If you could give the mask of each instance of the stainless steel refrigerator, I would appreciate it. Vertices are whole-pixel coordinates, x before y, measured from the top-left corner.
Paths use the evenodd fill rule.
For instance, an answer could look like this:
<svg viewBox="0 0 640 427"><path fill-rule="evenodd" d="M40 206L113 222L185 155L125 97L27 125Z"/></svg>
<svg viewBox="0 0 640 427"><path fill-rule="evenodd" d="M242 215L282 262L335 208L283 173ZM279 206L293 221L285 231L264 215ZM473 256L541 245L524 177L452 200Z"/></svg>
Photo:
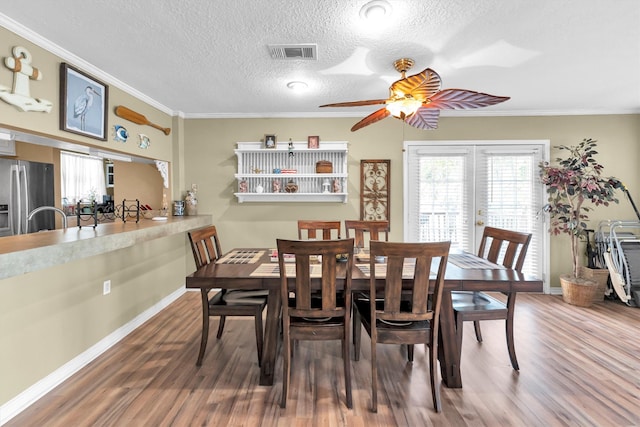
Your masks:
<svg viewBox="0 0 640 427"><path fill-rule="evenodd" d="M55 226L54 211L43 211L36 213L30 221L26 220L29 214L33 209L42 206L54 206L55 195L54 190L54 169L53 164L7 159L0 159L0 236L8 236L18 234L23 234L45 230L53 230Z"/></svg>

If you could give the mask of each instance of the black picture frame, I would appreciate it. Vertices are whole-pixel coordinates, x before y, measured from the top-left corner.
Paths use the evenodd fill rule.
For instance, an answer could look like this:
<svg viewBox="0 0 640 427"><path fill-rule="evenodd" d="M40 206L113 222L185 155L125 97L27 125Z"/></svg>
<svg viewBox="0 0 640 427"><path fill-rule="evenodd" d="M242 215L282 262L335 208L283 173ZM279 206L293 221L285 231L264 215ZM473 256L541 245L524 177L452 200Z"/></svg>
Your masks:
<svg viewBox="0 0 640 427"><path fill-rule="evenodd" d="M108 119L107 114L109 89L106 84L68 64L61 62L60 71L60 129L69 132L104 141L107 140Z"/></svg>

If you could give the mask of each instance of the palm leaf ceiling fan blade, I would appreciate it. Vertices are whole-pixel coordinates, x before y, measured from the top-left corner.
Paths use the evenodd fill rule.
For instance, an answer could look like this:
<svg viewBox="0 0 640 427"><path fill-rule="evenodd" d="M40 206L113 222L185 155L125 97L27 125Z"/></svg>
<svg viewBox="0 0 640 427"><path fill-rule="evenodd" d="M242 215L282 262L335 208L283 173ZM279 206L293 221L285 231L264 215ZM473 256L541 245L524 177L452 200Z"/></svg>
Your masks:
<svg viewBox="0 0 640 427"><path fill-rule="evenodd" d="M387 117L391 114L386 108L383 108L378 110L364 118L359 122L354 125L351 129L352 132L383 119Z"/></svg>
<svg viewBox="0 0 640 427"><path fill-rule="evenodd" d="M440 109L429 108L422 106L413 114L405 118L404 122L416 128L428 130L433 129L437 129L438 125L438 121L440 113Z"/></svg>
<svg viewBox="0 0 640 427"><path fill-rule="evenodd" d="M341 107L386 104L386 107L376 111L363 119L352 127L350 131L355 131L385 118L391 115L414 127L422 129L436 129L438 124L439 111L443 109L467 109L484 107L494 105L509 100L511 97L497 96L484 93L460 89L450 89L440 90L441 84L441 79L437 72L428 68L417 74L405 78L405 72L413 66L414 60L407 58L403 58L394 62L395 69L403 76L389 87L389 99L368 100L326 104L319 107Z"/></svg>
<svg viewBox="0 0 640 427"><path fill-rule="evenodd" d="M387 101L387 99L381 99L379 100L354 101L350 102L335 103L323 105L319 106L321 107L338 107L359 106L370 105L385 104Z"/></svg>
<svg viewBox="0 0 640 427"><path fill-rule="evenodd" d="M510 97L502 97L468 90L454 89L446 89L437 93L430 97L430 102L424 106L428 108L447 109L467 109L484 107L500 103L510 99Z"/></svg>
<svg viewBox="0 0 640 427"><path fill-rule="evenodd" d="M407 96L422 102L426 101L430 96L438 92L441 86L441 80L439 75L434 71L428 68L419 73L399 80L393 83L390 88L390 98L396 97L401 98Z"/></svg>

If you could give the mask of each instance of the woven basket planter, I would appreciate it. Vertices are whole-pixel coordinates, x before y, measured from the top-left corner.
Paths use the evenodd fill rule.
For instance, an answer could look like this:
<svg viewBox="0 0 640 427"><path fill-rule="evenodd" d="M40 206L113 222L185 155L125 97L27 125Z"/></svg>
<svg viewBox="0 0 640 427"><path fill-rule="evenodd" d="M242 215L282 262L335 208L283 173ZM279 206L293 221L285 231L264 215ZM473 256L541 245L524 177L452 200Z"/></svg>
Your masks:
<svg viewBox="0 0 640 427"><path fill-rule="evenodd" d="M608 281L609 275L609 269L594 269L586 267L580 266L579 269L579 277L587 279L592 281L597 284L597 289L594 295L593 302L602 302L604 299Z"/></svg>
<svg viewBox="0 0 640 427"><path fill-rule="evenodd" d="M564 275L560 275L560 284L561 282L563 300L567 303L582 307L590 307L594 301L594 296L598 289L596 282L582 278L576 278L570 275L566 274Z"/></svg>

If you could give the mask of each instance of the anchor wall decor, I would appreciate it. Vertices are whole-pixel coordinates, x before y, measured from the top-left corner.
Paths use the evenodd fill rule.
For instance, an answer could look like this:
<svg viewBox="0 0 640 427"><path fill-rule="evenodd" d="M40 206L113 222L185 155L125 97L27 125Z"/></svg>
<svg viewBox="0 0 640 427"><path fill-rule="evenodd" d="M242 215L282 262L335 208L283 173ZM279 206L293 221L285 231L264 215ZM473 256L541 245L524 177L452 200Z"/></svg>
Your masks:
<svg viewBox="0 0 640 427"><path fill-rule="evenodd" d="M31 97L30 94L29 80L42 80L43 74L36 68L31 66L32 58L31 54L26 48L19 46L15 46L12 50L13 57L4 57L4 65L14 73L13 85L12 89L0 84L0 99L14 106L24 112L33 111L50 113L53 105L51 101Z"/></svg>

